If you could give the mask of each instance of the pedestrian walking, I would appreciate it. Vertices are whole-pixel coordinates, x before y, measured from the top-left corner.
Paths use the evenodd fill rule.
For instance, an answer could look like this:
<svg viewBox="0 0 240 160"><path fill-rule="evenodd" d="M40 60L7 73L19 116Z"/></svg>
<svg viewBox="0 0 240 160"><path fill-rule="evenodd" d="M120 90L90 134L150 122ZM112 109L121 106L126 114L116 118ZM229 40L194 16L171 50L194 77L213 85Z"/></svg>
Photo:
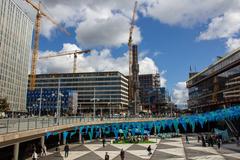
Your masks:
<svg viewBox="0 0 240 160"><path fill-rule="evenodd" d="M204 136L201 136L202 144L203 147L206 147L206 145L205 141Z"/></svg>
<svg viewBox="0 0 240 160"><path fill-rule="evenodd" d="M217 140L218 149L222 148L221 147L221 139L219 137Z"/></svg>
<svg viewBox="0 0 240 160"><path fill-rule="evenodd" d="M149 145L147 149L148 153L148 155L151 155L152 154L151 149L151 145Z"/></svg>
<svg viewBox="0 0 240 160"><path fill-rule="evenodd" d="M200 141L200 136L198 134L198 144Z"/></svg>
<svg viewBox="0 0 240 160"><path fill-rule="evenodd" d="M240 145L240 140L238 135L236 138L236 144L238 148Z"/></svg>
<svg viewBox="0 0 240 160"><path fill-rule="evenodd" d="M187 134L186 137L186 143L189 144L189 140Z"/></svg>
<svg viewBox="0 0 240 160"><path fill-rule="evenodd" d="M214 144L213 139L213 137L211 135L209 140L210 142L210 146L213 147L213 142Z"/></svg>
<svg viewBox="0 0 240 160"><path fill-rule="evenodd" d="M109 160L110 158L108 154L108 152L106 152L105 156L105 160Z"/></svg>
<svg viewBox="0 0 240 160"><path fill-rule="evenodd" d="M122 149L121 148L120 154L121 160L124 160L125 158L125 151Z"/></svg>
<svg viewBox="0 0 240 160"><path fill-rule="evenodd" d="M105 147L105 143L106 141L104 136L102 142L103 143L103 147Z"/></svg>
<svg viewBox="0 0 240 160"><path fill-rule="evenodd" d="M38 156L36 152L37 151L33 151L32 158L32 160L37 160Z"/></svg>
<svg viewBox="0 0 240 160"><path fill-rule="evenodd" d="M64 148L65 153L65 157L68 157L69 151L69 145L67 143Z"/></svg>

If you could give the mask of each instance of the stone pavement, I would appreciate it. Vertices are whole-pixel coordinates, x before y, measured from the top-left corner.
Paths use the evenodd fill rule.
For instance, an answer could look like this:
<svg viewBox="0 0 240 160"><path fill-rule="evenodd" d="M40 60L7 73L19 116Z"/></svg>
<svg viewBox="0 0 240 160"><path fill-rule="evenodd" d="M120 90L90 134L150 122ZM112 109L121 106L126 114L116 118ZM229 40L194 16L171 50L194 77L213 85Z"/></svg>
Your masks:
<svg viewBox="0 0 240 160"><path fill-rule="evenodd" d="M119 155L122 148L125 150L125 160L206 160L204 159L211 160L235 160L240 159L240 153L235 152L227 149L223 149L217 150L216 147L212 148L213 147L202 147L200 142L198 144L196 137L189 137L190 144L185 144L185 138L174 138L161 140L157 140L157 143L147 144L108 144L104 147L100 144L71 145L70 148L69 157L64 159L64 150L59 153L54 152L48 153L48 156L40 158L42 160L103 160L106 152L110 155L110 160L121 160ZM148 155L147 148L150 144L153 152L153 155ZM156 139L150 139L151 141L156 142Z"/></svg>

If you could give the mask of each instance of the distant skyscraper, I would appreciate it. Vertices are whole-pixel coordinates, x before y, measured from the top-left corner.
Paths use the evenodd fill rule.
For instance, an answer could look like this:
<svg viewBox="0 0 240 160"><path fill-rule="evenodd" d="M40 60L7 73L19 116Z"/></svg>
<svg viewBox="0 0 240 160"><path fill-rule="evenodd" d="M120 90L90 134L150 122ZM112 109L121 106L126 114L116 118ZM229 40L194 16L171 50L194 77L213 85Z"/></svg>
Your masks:
<svg viewBox="0 0 240 160"><path fill-rule="evenodd" d="M0 98L7 98L7 100L10 105L10 109L13 111L22 111L26 110L26 100L28 77L28 66L31 49L33 22L25 12L28 7L27 5L21 1L17 0L0 0Z"/></svg>

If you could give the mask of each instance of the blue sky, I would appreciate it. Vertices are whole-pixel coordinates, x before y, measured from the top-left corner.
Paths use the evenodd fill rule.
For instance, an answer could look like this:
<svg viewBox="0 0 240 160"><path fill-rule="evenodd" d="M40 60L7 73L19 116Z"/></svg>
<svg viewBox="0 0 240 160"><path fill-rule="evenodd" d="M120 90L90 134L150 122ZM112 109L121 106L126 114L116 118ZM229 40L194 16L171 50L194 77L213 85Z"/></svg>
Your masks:
<svg viewBox="0 0 240 160"><path fill-rule="evenodd" d="M154 73L157 69L161 74L162 84L166 86L172 95L175 102L180 104L186 103L187 97L187 91L184 83L188 78L190 65L200 71L213 62L217 56L221 55L239 46L240 42L238 38L240 27L240 14L239 10L240 0L207 0L203 1L199 0L186 0L182 1L174 0L165 1L161 0L143 0L139 2L136 22L133 39L139 46L139 54L140 71L143 73ZM84 71L94 71L119 70L124 73L128 71L127 54L127 44L130 19L133 7L134 1L125 0L121 1L113 0L93 0L85 1L81 0L75 1L71 0L66 3L63 1L42 1L48 6L48 10L52 16L70 31L72 36L67 36L57 30L55 26L43 19L40 43L40 47L41 55L54 54L61 51L77 49L85 49L89 48L95 51L90 55L80 56L78 60L79 72ZM66 58L52 60L54 59L39 62L38 72L71 72L72 63L72 58Z"/></svg>

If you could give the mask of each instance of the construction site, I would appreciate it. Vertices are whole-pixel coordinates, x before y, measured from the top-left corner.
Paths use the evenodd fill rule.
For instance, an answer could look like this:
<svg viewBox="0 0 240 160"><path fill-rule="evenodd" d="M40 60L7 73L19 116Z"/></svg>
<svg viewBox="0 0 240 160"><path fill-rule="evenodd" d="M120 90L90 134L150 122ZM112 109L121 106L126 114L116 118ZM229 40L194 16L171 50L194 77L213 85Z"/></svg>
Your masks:
<svg viewBox="0 0 240 160"><path fill-rule="evenodd" d="M81 73L77 72L77 57L81 54L91 54L93 49L65 51L52 55L52 54L43 56L39 55L39 40L41 24L41 20L49 21L57 27L57 29L69 36L71 36L71 34L48 14L46 9L41 2L37 3L30 0L25 0L36 12L35 24L34 29L33 49L31 65L31 72L29 76L27 100L27 111L32 114L40 113L44 115L57 113L58 115L69 114L82 114L103 115L103 113L108 115L121 114L135 115L142 113L152 114L152 112L159 113L165 111L169 104L167 92L161 93L160 90L160 80L159 73L152 74L155 80L148 81L148 88L143 88L147 85L141 85L139 80L138 45L133 43L133 34L135 23L135 18L137 10L138 1L135 1L129 28L129 37L127 42L128 46L129 66L129 74L125 75L116 72L119 71L106 72ZM38 74L36 72L37 65L39 60L43 61L50 59L67 56L73 55L73 66L72 73L60 73ZM143 79L142 84L146 83L146 79ZM60 97L64 97L65 99L63 102ZM88 78L83 79L85 74ZM55 98L51 95L55 94ZM75 99L74 103L71 101ZM142 75L143 78L146 75Z"/></svg>

